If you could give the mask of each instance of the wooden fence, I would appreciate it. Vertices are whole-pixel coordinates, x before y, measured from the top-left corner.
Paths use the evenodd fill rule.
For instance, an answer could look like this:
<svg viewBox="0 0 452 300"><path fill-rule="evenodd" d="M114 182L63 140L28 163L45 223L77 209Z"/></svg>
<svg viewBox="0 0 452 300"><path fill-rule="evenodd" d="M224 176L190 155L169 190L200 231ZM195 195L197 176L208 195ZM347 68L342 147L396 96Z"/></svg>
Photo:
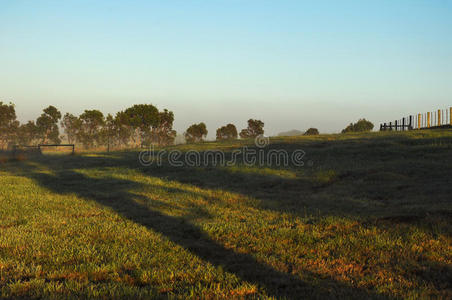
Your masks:
<svg viewBox="0 0 452 300"><path fill-rule="evenodd" d="M38 147L40 150L44 147L71 147L72 149L72 155L76 154L75 153L75 145L73 144L39 144Z"/></svg>
<svg viewBox="0 0 452 300"><path fill-rule="evenodd" d="M75 145L73 144L39 144L37 145L14 145L13 148L13 156L15 157L17 153L21 150L25 152L39 153L40 155L42 152L42 148L47 147L68 147L72 148L72 152L71 153L73 156L75 153Z"/></svg>
<svg viewBox="0 0 452 300"><path fill-rule="evenodd" d="M448 109L439 109L433 112L420 113L416 115L410 115L407 117L387 123L380 123L380 131L393 130L397 131L401 131L419 129L431 129L448 128L452 128L452 106Z"/></svg>

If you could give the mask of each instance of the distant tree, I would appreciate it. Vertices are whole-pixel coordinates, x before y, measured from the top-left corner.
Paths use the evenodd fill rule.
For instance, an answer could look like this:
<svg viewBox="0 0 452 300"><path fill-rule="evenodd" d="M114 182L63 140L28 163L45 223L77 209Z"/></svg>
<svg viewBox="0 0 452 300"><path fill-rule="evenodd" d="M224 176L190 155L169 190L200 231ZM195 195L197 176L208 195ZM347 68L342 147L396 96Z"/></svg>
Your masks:
<svg viewBox="0 0 452 300"><path fill-rule="evenodd" d="M203 140L207 135L208 132L205 123L201 122L202 123L191 125L186 131L184 135L186 140L188 143L199 142Z"/></svg>
<svg viewBox="0 0 452 300"><path fill-rule="evenodd" d="M109 113L105 119L105 123L102 129L102 144L106 144L109 151L110 150L112 146L113 148L118 142L118 128L117 123L114 117L110 114Z"/></svg>
<svg viewBox="0 0 452 300"><path fill-rule="evenodd" d="M176 136L176 132L173 128L174 117L174 113L165 109L161 112L159 112L159 121L158 126L154 130L154 136L153 140L157 142L157 144L162 145L169 145L173 144Z"/></svg>
<svg viewBox="0 0 452 300"><path fill-rule="evenodd" d="M374 124L371 122L365 119L362 119L355 123L354 128L355 131L360 132L372 131L374 127Z"/></svg>
<svg viewBox="0 0 452 300"><path fill-rule="evenodd" d="M352 123L350 123L347 127L342 130L341 133L354 132L354 124Z"/></svg>
<svg viewBox="0 0 452 300"><path fill-rule="evenodd" d="M158 109L154 106L150 104L138 104L126 109L123 116L123 122L134 129L134 134L132 137L136 145L141 144L143 141L150 140L152 131L152 129L158 127L159 123L159 113Z"/></svg>
<svg viewBox="0 0 452 300"><path fill-rule="evenodd" d="M346 128L342 130L342 133L353 132L365 132L372 131L372 130L374 127L373 123L365 119L361 119L354 123L350 123Z"/></svg>
<svg viewBox="0 0 452 300"><path fill-rule="evenodd" d="M134 134L134 130L132 126L130 124L128 116L124 111L119 111L116 115L114 120L117 132L117 141L119 145L128 146Z"/></svg>
<svg viewBox="0 0 452 300"><path fill-rule="evenodd" d="M29 121L25 124L23 124L19 126L17 134L17 142L21 145L31 145L35 143L39 138L39 131L34 121Z"/></svg>
<svg viewBox="0 0 452 300"><path fill-rule="evenodd" d="M98 110L85 110L83 114L81 114L79 118L81 122L81 129L78 135L78 140L81 141L85 148L90 148L100 144L102 139L102 132L101 130L105 122L103 114Z"/></svg>
<svg viewBox="0 0 452 300"><path fill-rule="evenodd" d="M43 110L43 112L40 117L36 120L36 124L38 129L39 137L42 143L46 143L50 141L58 145L61 141L59 134L58 122L61 118L61 114L59 110L53 106L49 106Z"/></svg>
<svg viewBox="0 0 452 300"><path fill-rule="evenodd" d="M216 139L219 140L230 140L237 139L238 135L238 133L235 125L231 124L227 124L226 126L223 126L217 129L216 134Z"/></svg>
<svg viewBox="0 0 452 300"><path fill-rule="evenodd" d="M82 121L77 117L69 113L66 113L63 118L61 122L61 125L66 135L68 142L72 144L77 142L77 138L81 129L81 125Z"/></svg>
<svg viewBox="0 0 452 300"><path fill-rule="evenodd" d="M263 122L259 120L249 119L248 122L248 127L240 132L240 137L245 139L248 138L254 138L260 135L264 134L264 122Z"/></svg>
<svg viewBox="0 0 452 300"><path fill-rule="evenodd" d="M319 132L317 128L310 128L303 134L306 135L319 135Z"/></svg>
<svg viewBox="0 0 452 300"><path fill-rule="evenodd" d="M249 135L249 131L246 129L242 129L239 135L242 139L246 139L250 137Z"/></svg>
<svg viewBox="0 0 452 300"><path fill-rule="evenodd" d="M10 143L15 139L18 127L19 127L19 123L16 119L16 114L14 104L11 103L7 104L0 101L0 146L3 151L8 145Z"/></svg>

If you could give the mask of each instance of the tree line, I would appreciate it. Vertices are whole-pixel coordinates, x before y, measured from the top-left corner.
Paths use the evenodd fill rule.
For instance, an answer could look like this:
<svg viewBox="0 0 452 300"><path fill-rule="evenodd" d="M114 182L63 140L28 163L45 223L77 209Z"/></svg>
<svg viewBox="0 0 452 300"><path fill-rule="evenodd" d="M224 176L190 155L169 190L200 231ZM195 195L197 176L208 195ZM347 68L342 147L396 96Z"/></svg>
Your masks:
<svg viewBox="0 0 452 300"><path fill-rule="evenodd" d="M60 144L64 137L70 144L80 144L86 149L106 146L111 147L131 147L154 143L160 145L172 144L177 132L173 130L174 114L166 109L160 111L154 106L150 104L144 104L134 105L113 115L109 114L105 115L100 110L86 110L78 116L68 113L64 115L54 106L50 106L44 109L42 114L34 121L29 121L24 124L20 124L16 116L14 104L0 102L0 141L2 150L9 144L31 145L36 144L45 144L49 143ZM65 135L60 137L60 126Z"/></svg>
<svg viewBox="0 0 452 300"><path fill-rule="evenodd" d="M25 145L48 144L60 144L64 138L68 143L80 145L87 149L100 147L119 148L147 146L152 144L163 146L173 144L177 133L173 128L174 118L174 113L166 109L159 111L153 104L137 104L115 114L104 115L100 110L86 110L78 116L68 113L63 115L55 106L46 107L37 119L21 124L17 119L15 107L12 103L7 104L0 101L0 146L2 150L13 144ZM208 133L205 123L192 124L185 132L184 135L186 142L191 143L203 141ZM259 120L249 119L247 127L240 132L240 138L252 138L264 133L264 123ZM228 124L217 129L216 136L217 140L230 140L237 139L239 135L236 127L232 124ZM64 135L60 136L60 127Z"/></svg>
<svg viewBox="0 0 452 300"><path fill-rule="evenodd" d="M110 114L104 115L100 110L85 110L79 117L67 112L64 116L55 106L50 106L44 109L42 113L36 120L21 124L17 119L15 107L12 103L7 104L0 101L0 149L4 149L13 144L25 145L48 144L46 143L60 144L64 138L68 143L80 145L87 149L102 147L122 148L155 145L164 146L174 144L177 132L173 129L174 113L166 109L161 111L151 104L137 104L118 112L114 116ZM228 124L217 129L216 134L216 140L232 140L240 138L244 139L251 138L264 134L264 121L249 118L247 127L239 132L234 124ZM201 142L206 138L208 131L205 123L200 123L189 126L183 135L187 143ZM371 122L361 118L355 123L351 123L341 133L371 131L374 126ZM304 135L315 135L320 134L316 128L309 128ZM65 134L60 136L60 127Z"/></svg>

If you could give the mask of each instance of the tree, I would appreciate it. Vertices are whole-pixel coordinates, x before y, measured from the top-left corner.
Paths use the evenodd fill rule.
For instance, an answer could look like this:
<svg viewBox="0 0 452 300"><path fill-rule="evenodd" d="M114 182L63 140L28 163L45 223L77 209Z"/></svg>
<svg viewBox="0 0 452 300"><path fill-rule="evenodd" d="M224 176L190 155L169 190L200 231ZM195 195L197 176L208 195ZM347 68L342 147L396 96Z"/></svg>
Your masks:
<svg viewBox="0 0 452 300"><path fill-rule="evenodd" d="M81 122L81 129L79 133L78 140L81 141L85 148L90 148L97 144L97 145L101 144L101 130L105 122L103 114L98 110L85 110L83 114L81 114L79 118Z"/></svg>
<svg viewBox="0 0 452 300"><path fill-rule="evenodd" d="M346 128L342 130L342 133L353 132L365 132L372 131L372 130L374 127L373 123L372 123L364 118L359 120L355 123L350 123Z"/></svg>
<svg viewBox="0 0 452 300"><path fill-rule="evenodd" d="M66 135L67 139L70 144L75 143L77 142L77 138L81 129L81 120L75 116L69 113L66 113L63 118L61 122L61 125Z"/></svg>
<svg viewBox="0 0 452 300"><path fill-rule="evenodd" d="M208 132L205 123L201 122L202 123L191 125L186 131L184 135L186 140L188 143L199 142L203 140L207 135Z"/></svg>
<svg viewBox="0 0 452 300"><path fill-rule="evenodd" d="M42 115L37 119L36 123L38 130L39 137L42 143L46 143L50 141L58 145L61 141L59 137L59 133L58 122L61 118L61 114L58 109L53 106L48 106L50 107L44 109Z"/></svg>
<svg viewBox="0 0 452 300"><path fill-rule="evenodd" d="M127 114L123 111L119 111L116 115L114 119L115 127L116 125L117 134L118 144L128 146L131 139L134 133L134 130L132 126L131 127Z"/></svg>
<svg viewBox="0 0 452 300"><path fill-rule="evenodd" d="M264 124L263 122L259 120L249 119L248 122L248 127L240 132L240 137L244 139L249 138L254 138L260 135L264 135Z"/></svg>
<svg viewBox="0 0 452 300"><path fill-rule="evenodd" d="M124 123L132 127L135 131L133 137L135 144L141 143L151 138L152 129L158 127L159 123L159 113L158 109L154 106L150 104L139 104L126 109L124 113L123 119Z"/></svg>
<svg viewBox="0 0 452 300"><path fill-rule="evenodd" d="M319 135L319 132L317 128L310 128L303 134L306 135Z"/></svg>
<svg viewBox="0 0 452 300"><path fill-rule="evenodd" d="M30 145L32 144L39 139L39 131L34 121L29 121L25 124L23 124L19 126L17 133L17 142L21 145Z"/></svg>
<svg viewBox="0 0 452 300"><path fill-rule="evenodd" d="M115 118L110 114L109 113L105 119L105 123L102 132L102 143L105 144L106 142L108 151L111 149L109 148L113 146L117 143L118 131L118 127Z"/></svg>
<svg viewBox="0 0 452 300"><path fill-rule="evenodd" d="M19 122L16 119L15 105L11 103L7 104L0 101L0 145L2 150L11 142L14 140L19 126Z"/></svg>
<svg viewBox="0 0 452 300"><path fill-rule="evenodd" d="M216 139L219 140L230 140L237 139L238 135L238 133L235 125L231 124L227 124L226 126L223 126L217 129L216 134Z"/></svg>
<svg viewBox="0 0 452 300"><path fill-rule="evenodd" d="M173 128L174 116L173 112L163 109L165 111L159 112L159 122L158 126L154 130L154 140L160 145L169 145L173 144L176 136L176 132Z"/></svg>

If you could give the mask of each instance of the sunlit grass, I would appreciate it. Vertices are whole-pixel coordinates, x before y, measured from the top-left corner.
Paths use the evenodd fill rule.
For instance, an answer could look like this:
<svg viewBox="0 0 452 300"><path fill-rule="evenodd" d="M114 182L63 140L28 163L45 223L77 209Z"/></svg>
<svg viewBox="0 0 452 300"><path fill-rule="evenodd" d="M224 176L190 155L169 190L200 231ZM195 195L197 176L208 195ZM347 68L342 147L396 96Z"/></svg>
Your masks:
<svg viewBox="0 0 452 300"><path fill-rule="evenodd" d="M289 149L300 147L315 164L301 168L248 167L244 166L195 168L143 167L138 164L137 152L89 153L72 156L51 155L14 162L5 162L0 165L0 294L5 297L133 297L228 298L241 297L402 298L451 297L452 253L451 199L452 191L450 186L452 133L448 131L427 132L356 134L271 139L272 144ZM178 146L182 151L194 148L199 150L240 147L253 141Z"/></svg>

